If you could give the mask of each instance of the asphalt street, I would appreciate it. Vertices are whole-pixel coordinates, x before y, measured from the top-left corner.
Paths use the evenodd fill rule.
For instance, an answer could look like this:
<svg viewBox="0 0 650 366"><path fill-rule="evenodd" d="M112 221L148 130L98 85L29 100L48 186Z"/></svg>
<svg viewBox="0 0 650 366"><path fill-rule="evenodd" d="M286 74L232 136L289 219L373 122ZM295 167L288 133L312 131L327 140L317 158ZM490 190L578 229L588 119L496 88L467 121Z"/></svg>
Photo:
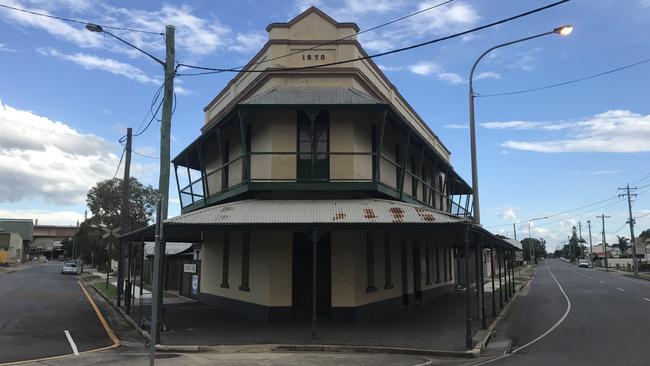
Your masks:
<svg viewBox="0 0 650 366"><path fill-rule="evenodd" d="M541 263L529 288L522 291L513 310L505 319L497 331L497 335L509 337L513 342L513 355L488 363L492 365L616 365L650 365L650 282L626 277L593 269L581 269L556 259L551 259ZM561 286L570 302L570 307L561 290Z"/></svg>
<svg viewBox="0 0 650 366"><path fill-rule="evenodd" d="M69 354L73 353L72 346L65 333L66 330L79 352L110 346L112 342L105 331L91 305L77 282L76 276L60 274L62 263L54 262L11 273L0 274L0 363L25 360Z"/></svg>

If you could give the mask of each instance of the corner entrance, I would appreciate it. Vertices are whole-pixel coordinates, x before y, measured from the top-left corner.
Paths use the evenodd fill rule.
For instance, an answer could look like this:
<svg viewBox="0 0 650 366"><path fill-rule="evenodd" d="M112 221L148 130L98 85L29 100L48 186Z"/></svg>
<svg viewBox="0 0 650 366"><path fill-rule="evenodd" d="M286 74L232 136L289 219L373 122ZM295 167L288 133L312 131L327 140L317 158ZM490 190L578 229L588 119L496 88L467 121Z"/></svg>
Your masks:
<svg viewBox="0 0 650 366"><path fill-rule="evenodd" d="M293 319L298 320L307 320L311 319L312 311L312 296L313 276L312 257L313 253L312 249L311 232L296 232L293 237L292 276L292 311ZM331 313L331 237L328 232L319 237L317 248L316 298L317 304L317 313L318 317L330 317Z"/></svg>

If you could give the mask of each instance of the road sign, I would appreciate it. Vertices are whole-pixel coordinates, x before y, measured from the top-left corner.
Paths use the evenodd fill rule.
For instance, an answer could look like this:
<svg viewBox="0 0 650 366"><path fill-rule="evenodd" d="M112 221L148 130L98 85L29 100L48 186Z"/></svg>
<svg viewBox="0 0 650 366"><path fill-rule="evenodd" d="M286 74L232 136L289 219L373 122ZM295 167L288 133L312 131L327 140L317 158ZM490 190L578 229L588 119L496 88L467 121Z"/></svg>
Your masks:
<svg viewBox="0 0 650 366"><path fill-rule="evenodd" d="M117 237L117 235L120 231L121 230L121 226L111 230L106 227L102 227L102 231L103 229L105 233L102 237L104 239L111 237L111 236L116 237Z"/></svg>

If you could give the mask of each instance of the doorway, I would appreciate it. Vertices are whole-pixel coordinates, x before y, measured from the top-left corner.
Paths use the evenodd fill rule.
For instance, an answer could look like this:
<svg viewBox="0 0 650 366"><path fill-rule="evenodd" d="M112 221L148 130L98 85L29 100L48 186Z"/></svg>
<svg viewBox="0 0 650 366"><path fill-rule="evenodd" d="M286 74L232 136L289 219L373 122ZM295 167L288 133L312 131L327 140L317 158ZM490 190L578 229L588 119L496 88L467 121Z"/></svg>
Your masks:
<svg viewBox="0 0 650 366"><path fill-rule="evenodd" d="M313 274L312 259L313 251L311 237L311 232L296 232L293 237L292 276L292 313L293 319L302 321L311 319L312 311L312 284ZM330 233L326 233L319 237L317 245L316 302L317 300L317 316L322 318L331 316L331 237Z"/></svg>
<svg viewBox="0 0 650 366"><path fill-rule="evenodd" d="M400 246L401 262L401 271L402 293L403 307L409 307L410 303L408 287L408 271L407 273L408 261L407 244L405 239L402 239Z"/></svg>
<svg viewBox="0 0 650 366"><path fill-rule="evenodd" d="M414 239L413 246L413 262L414 294L415 300L421 302L423 301L421 281L422 271L420 246L418 241Z"/></svg>

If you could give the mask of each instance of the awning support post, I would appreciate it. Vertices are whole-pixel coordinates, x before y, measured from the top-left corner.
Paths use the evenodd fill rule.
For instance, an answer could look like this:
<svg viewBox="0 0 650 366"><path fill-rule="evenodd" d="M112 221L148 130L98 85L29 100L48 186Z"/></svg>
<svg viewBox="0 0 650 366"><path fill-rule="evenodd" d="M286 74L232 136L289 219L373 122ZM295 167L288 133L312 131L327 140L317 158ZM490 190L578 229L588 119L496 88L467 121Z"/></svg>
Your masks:
<svg viewBox="0 0 650 366"><path fill-rule="evenodd" d="M512 292L513 296L517 291L517 287L515 285L515 252L511 250L510 253L510 270L512 278Z"/></svg>
<svg viewBox="0 0 650 366"><path fill-rule="evenodd" d="M311 338L314 343L317 339L317 261L318 231L315 227L312 232L312 297L312 301Z"/></svg>
<svg viewBox="0 0 650 366"><path fill-rule="evenodd" d="M144 260L145 256L144 247L145 245L144 240L141 244L140 270L140 278L139 305L139 314L140 312L139 320L139 324L142 328L143 312L143 291L144 279L143 281L144 273Z"/></svg>
<svg viewBox="0 0 650 366"><path fill-rule="evenodd" d="M494 241L491 241L490 256L490 270L491 274L492 302L492 318L496 317L496 304L495 283L495 278L494 274L495 274L494 262L495 258L494 253L495 255L494 248Z"/></svg>
<svg viewBox="0 0 650 366"><path fill-rule="evenodd" d="M475 258L474 259L475 271L474 271L476 287L476 307L477 319L482 320L481 315L481 309L482 305L480 288L481 284L480 276L480 272L479 265L480 267L479 250L479 245L478 241L475 236L473 236L474 246L474 254Z"/></svg>
<svg viewBox="0 0 650 366"><path fill-rule="evenodd" d="M505 303L509 301L509 292L510 292L508 264L506 259L506 255L507 251L505 249L502 254L503 267L504 273L504 285L505 289L504 296Z"/></svg>
<svg viewBox="0 0 650 366"><path fill-rule="evenodd" d="M479 254L478 258L479 266L479 271L481 302L481 324L483 329L487 329L486 310L485 301L484 286L483 282L484 278L483 257L484 252L483 245L483 236L479 240Z"/></svg>
<svg viewBox="0 0 650 366"><path fill-rule="evenodd" d="M472 335L472 323L470 307L471 306L470 283L469 276L470 278L469 267L469 256L470 252L469 250L470 240L469 225L466 225L464 231L464 254L465 264L464 269L465 291L466 313L466 348L470 350L473 346Z"/></svg>
<svg viewBox="0 0 650 366"><path fill-rule="evenodd" d="M497 260L498 271L499 285L499 294L500 308L503 308L503 296L502 273L501 254L501 250L497 249L497 254L496 252Z"/></svg>

